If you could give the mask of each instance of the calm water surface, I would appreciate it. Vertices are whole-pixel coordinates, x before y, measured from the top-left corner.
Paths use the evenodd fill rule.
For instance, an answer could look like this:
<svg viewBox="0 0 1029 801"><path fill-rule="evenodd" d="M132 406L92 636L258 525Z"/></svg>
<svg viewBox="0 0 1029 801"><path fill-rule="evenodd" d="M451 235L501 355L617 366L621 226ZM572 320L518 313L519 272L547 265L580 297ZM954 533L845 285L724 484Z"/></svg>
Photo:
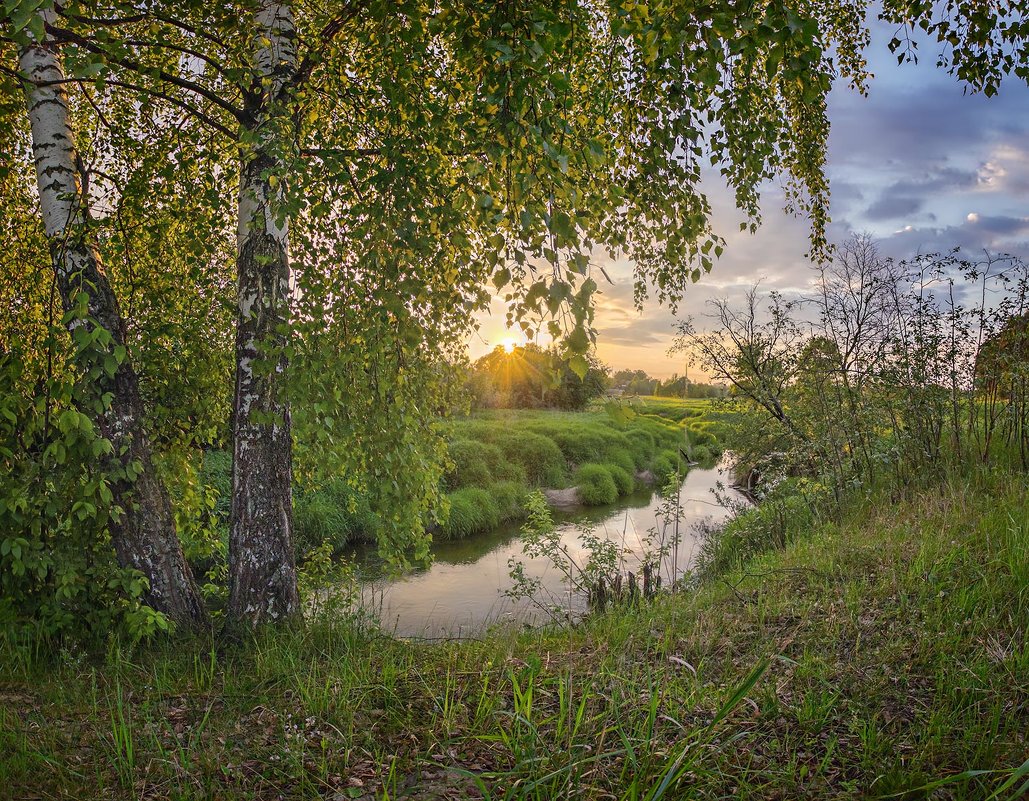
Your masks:
<svg viewBox="0 0 1029 801"><path fill-rule="evenodd" d="M516 620L533 623L545 616L538 607L524 600L514 601L503 594L512 587L509 562L513 558L523 561L526 575L541 579L548 603L557 604L574 614L583 608L583 599L569 595L562 573L544 558L530 559L523 555L518 525L512 525L459 541L435 543L432 547L433 562L429 568L396 577L376 576L375 558L370 551L356 554L358 562L372 576L362 584L362 603L379 617L383 629L404 637L431 637L474 634L494 623ZM580 526L587 525L620 545L626 570L636 569L648 535L658 541L663 531L670 541L675 523L660 516L661 497L647 489L624 498L613 506L585 508L572 512L554 512L563 544L581 565L586 556L579 541ZM675 570L669 559L662 571L664 582L683 574L693 561L698 545L694 524L706 520L719 523L729 512L718 503L714 491L718 484L729 484L726 462L713 469L695 468L688 473L679 492L682 515L679 522L680 539ZM743 497L723 485L722 494L737 500Z"/></svg>

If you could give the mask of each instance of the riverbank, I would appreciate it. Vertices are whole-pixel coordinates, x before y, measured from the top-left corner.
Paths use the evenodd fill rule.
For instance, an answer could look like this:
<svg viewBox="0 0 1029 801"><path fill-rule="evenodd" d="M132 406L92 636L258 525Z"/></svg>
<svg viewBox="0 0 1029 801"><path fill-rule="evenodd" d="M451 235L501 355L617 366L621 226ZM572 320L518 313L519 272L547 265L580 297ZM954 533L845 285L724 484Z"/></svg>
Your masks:
<svg viewBox="0 0 1029 801"><path fill-rule="evenodd" d="M446 421L443 426L451 466L443 478L449 508L444 519L432 528L437 541L463 539L524 518L526 494L535 489L554 491L557 505L604 506L648 484L661 487L675 471L685 472L684 452L695 462L711 466L723 452L726 427L719 405L709 400L645 397L599 405L584 413L552 410L492 410ZM296 488L294 518L298 551L303 555L328 541L337 554L353 543L374 543L378 522L367 501L344 476L313 486ZM214 450L206 455L202 483L213 488L217 497L215 513L227 525L231 456Z"/></svg>
<svg viewBox="0 0 1029 801"><path fill-rule="evenodd" d="M112 643L105 656L3 648L0 664L0 794L19 799L380 798L788 798L927 797L1013 799L1026 789L1029 718L1029 511L1024 474L978 470L917 491L884 493L853 504L843 521L792 530L783 547L708 576L696 592L594 617L572 630L502 630L471 641L422 643L395 641L339 616L293 630L265 633L255 641L227 649L202 642L173 642L132 650Z"/></svg>
<svg viewBox="0 0 1029 801"><path fill-rule="evenodd" d="M384 631L404 637L479 636L493 624L537 624L551 619L578 620L587 610L587 596L569 590L569 577L555 566L551 558L528 547L517 522L475 536L435 542L430 546L431 563L426 567L398 575L384 566L371 545L355 549L346 555L350 563L356 565L361 605L372 613ZM582 540L586 529L597 542L610 542L616 551L612 572L640 575L646 561L667 588L687 575L705 545L700 533L722 523L744 498L724 485L729 481L729 459L724 459L714 467L694 466L684 475L677 492L659 492L653 487L642 488L610 505L551 510L554 541L582 567L591 558ZM515 590L524 581L533 583L534 591L530 599ZM674 518L668 495L677 502ZM517 565L517 581L512 575L512 565Z"/></svg>
<svg viewBox="0 0 1029 801"><path fill-rule="evenodd" d="M663 486L675 472L685 473L688 461L710 465L722 454L724 429L718 407L710 401L647 397L582 412L526 410L493 410L448 422L448 453L453 466L444 477L451 511L436 533L439 539L456 539L493 529L503 523L524 517L524 496L533 489L544 490L553 505L563 507L608 505L648 484Z"/></svg>

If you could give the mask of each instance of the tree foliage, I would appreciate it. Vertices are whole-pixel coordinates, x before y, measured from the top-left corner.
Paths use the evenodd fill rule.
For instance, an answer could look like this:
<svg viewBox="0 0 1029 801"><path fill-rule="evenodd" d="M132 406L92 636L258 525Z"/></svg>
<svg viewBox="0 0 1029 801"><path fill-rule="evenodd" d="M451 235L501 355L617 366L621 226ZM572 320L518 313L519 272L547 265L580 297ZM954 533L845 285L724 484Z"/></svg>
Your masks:
<svg viewBox="0 0 1029 801"><path fill-rule="evenodd" d="M1005 76L1012 74L1029 83L1029 13L1021 0L1007 0L986 4L972 0L884 0L880 17L899 26L889 46L900 62L917 60L917 40L912 36L918 30L933 37L940 46L936 65L946 70L975 91L982 91L988 96L996 94Z"/></svg>
<svg viewBox="0 0 1029 801"><path fill-rule="evenodd" d="M478 360L471 367L466 383L470 392L473 406L481 408L554 408L568 410L584 408L589 401L603 394L607 386L608 370L591 352L582 357L582 366L564 359L556 348L545 349L533 343L508 349L500 346Z"/></svg>
<svg viewBox="0 0 1029 801"><path fill-rule="evenodd" d="M148 431L170 464L189 462L198 447L224 442L241 423L239 398L231 421L229 374L253 375L276 401L252 420L270 432L293 421L298 481L316 483L336 474L369 492L383 525L380 545L394 560L425 556L445 455L433 418L449 404L448 364L490 289L504 295L512 324L528 332L545 328L578 378L588 377L594 295L605 275L590 257L603 249L632 259L637 302L649 293L672 306L722 252L699 177L708 163L720 173L754 228L763 186L776 177L786 185L789 208L812 220L812 253L824 254L828 188L822 171L828 127L824 101L834 79L864 87L864 0L768 0L744 6L725 0L687 8L675 1L436 3L429 0L212 4L198 1L8 0L3 8L0 42L0 164L4 241L0 291L15 312L0 324L0 341L12 366L5 396L19 424L40 381L80 382L84 376L66 359L73 343L54 340L55 299L41 270L47 256L36 214L17 48L48 37L61 52L87 198L95 212L88 224L126 317L124 351L139 375ZM232 353L232 342L251 320L247 299L257 271L242 271L239 244L264 223L264 232L281 243L279 278L289 285L251 353ZM961 40L976 48L989 25L969 6L951 4L967 22ZM1019 69L1023 28L994 28L1015 60L998 59L1001 71ZM885 11L921 21L935 5L887 4ZM43 450L60 438L54 428L44 428ZM102 539L103 517L98 511L94 531ZM15 352L13 339L34 344Z"/></svg>

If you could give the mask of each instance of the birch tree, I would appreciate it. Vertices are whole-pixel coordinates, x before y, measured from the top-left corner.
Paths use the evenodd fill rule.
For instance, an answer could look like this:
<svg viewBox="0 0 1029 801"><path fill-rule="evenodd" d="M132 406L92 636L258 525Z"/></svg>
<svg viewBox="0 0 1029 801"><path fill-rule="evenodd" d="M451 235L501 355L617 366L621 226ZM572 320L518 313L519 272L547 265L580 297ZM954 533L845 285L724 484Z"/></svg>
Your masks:
<svg viewBox="0 0 1029 801"><path fill-rule="evenodd" d="M439 443L422 387L433 383L423 365L469 332L471 311L484 307L488 287L504 295L511 324L553 336L572 369L584 374L592 341L592 300L605 275L592 256L601 249L633 260L638 301L650 292L672 305L713 265L722 248L700 180L706 162L717 168L754 227L759 223L761 189L770 178L783 178L791 209L811 216L813 252L823 251L828 191L822 170L827 132L824 97L837 77L863 86L863 2L764 2L745 8L724 0L686 11L676 2L445 4L419 1L206 4L199 2L109 3L88 1L54 5L57 17L45 30L76 59L75 79L185 112L230 146L208 166L239 198L234 494L229 615L246 626L290 616L297 609L291 542L291 395L304 399L304 447L333 469L364 475L384 515L379 544L390 556L427 555L426 523L438 514ZM295 259L297 291L290 287L290 254Z"/></svg>
<svg viewBox="0 0 1029 801"><path fill-rule="evenodd" d="M291 280L288 246L289 216L277 187L284 170L289 121L286 92L297 69L296 32L292 12L288 4L263 0L254 18L254 68L256 85L247 110L248 126L240 133L243 150L240 178L237 253L238 308L233 443L232 507L229 549L229 616L237 622L251 624L297 615L299 602L292 532L292 448L290 410L282 377L287 367L285 348L289 339ZM255 369L259 360L271 360L271 370Z"/></svg>
<svg viewBox="0 0 1029 801"><path fill-rule="evenodd" d="M25 81L25 92L38 185L40 209L68 329L74 341L81 368L95 379L94 407L88 411L111 446L109 470L114 505L122 510L110 522L111 539L121 565L137 569L148 579L147 602L154 608L180 624L199 626L208 618L178 540L167 492L155 473L143 418L138 381L127 353L120 309L91 238L88 197L82 191L79 161L63 86L65 76L52 39L45 32L45 25L53 21L54 11L42 10L28 30L28 41L20 49L19 66Z"/></svg>

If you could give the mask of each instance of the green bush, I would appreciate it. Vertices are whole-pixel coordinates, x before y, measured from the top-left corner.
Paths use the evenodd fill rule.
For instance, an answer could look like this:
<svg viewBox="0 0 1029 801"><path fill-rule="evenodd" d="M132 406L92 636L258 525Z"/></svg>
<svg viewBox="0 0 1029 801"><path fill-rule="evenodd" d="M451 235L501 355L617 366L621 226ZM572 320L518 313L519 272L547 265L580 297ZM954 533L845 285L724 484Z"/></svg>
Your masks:
<svg viewBox="0 0 1029 801"><path fill-rule="evenodd" d="M692 430L709 432L716 440L724 440L732 433L732 429L723 422L716 420L701 420L703 421L694 422L689 425Z"/></svg>
<svg viewBox="0 0 1029 801"><path fill-rule="evenodd" d="M330 480L320 487L297 494L294 504L294 530L297 555L304 555L326 542L330 543L334 552L338 553L353 541L373 541L375 535L376 519L369 507L367 500L341 477Z"/></svg>
<svg viewBox="0 0 1029 801"><path fill-rule="evenodd" d="M506 430L496 438L496 444L509 462L518 465L524 470L525 479L530 487L556 487L564 483L566 476L565 459L555 442L544 435L522 429Z"/></svg>
<svg viewBox="0 0 1029 801"><path fill-rule="evenodd" d="M324 493L313 492L296 498L294 504L294 544L298 555L309 552L324 542L331 541L334 548L345 546L349 540L349 521L347 511L339 507Z"/></svg>
<svg viewBox="0 0 1029 801"><path fill-rule="evenodd" d="M635 488L635 482L632 474L621 467L617 465L608 464L604 466L610 474L616 486L619 495L629 495Z"/></svg>
<svg viewBox="0 0 1029 801"><path fill-rule="evenodd" d="M498 526L501 521L501 513L493 496L485 489L478 487L468 487L449 493L450 511L447 521L440 526L438 537L442 540L460 539L482 531L487 531Z"/></svg>
<svg viewBox="0 0 1029 801"><path fill-rule="evenodd" d="M575 479L578 487L580 499L583 504L592 506L609 504L615 502L618 497L618 489L612 474L603 464L588 463L581 466L577 472Z"/></svg>

